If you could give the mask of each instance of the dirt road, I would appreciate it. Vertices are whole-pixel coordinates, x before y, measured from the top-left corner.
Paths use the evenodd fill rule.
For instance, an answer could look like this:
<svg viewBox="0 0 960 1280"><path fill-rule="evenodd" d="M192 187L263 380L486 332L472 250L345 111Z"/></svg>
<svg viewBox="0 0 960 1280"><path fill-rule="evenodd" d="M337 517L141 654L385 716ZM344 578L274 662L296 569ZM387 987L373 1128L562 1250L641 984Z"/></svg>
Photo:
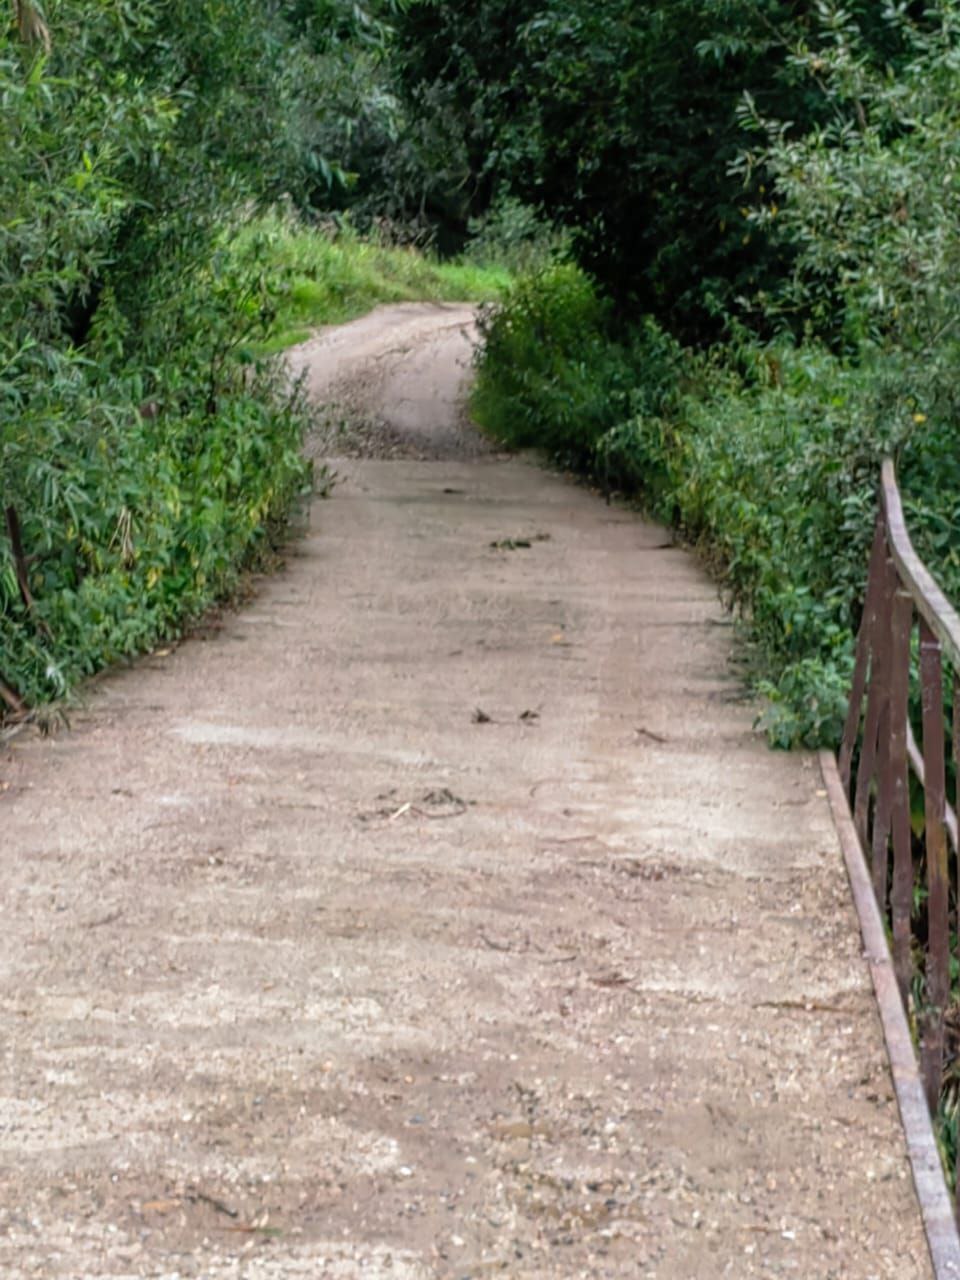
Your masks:
<svg viewBox="0 0 960 1280"><path fill-rule="evenodd" d="M470 438L457 408L469 359L469 312L403 307L322 337L299 353L317 393L341 399L366 418L354 455L385 449L392 458L344 458L333 499L315 506L311 531L249 605L183 645L100 682L69 735L19 740L0 757L0 829L4 884L0 949L0 1276L412 1280L774 1277L913 1280L930 1272L880 1033L838 847L813 759L768 752L730 669L731 631L708 580L665 532L528 463L498 458Z"/></svg>

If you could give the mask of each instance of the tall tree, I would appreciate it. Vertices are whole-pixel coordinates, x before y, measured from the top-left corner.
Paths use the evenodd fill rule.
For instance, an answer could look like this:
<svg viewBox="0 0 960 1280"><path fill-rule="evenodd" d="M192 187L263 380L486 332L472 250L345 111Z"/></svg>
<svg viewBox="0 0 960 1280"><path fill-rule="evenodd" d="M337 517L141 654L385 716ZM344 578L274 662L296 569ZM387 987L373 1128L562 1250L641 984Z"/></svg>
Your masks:
<svg viewBox="0 0 960 1280"><path fill-rule="evenodd" d="M423 0L398 19L400 74L408 100L416 107L429 94L442 98L454 116L468 159L468 176L462 184L474 212L502 187L536 204L574 230L579 258L622 305L655 314L685 338L715 334L725 313L774 281L783 268L784 247L746 218L745 209L763 192L730 171L744 141L736 110L746 89L760 106L807 128L830 108L807 63L792 57L817 29L816 6L796 0L667 0L641 5L625 0ZM863 14L875 47L896 47L877 5L855 0L849 7Z"/></svg>

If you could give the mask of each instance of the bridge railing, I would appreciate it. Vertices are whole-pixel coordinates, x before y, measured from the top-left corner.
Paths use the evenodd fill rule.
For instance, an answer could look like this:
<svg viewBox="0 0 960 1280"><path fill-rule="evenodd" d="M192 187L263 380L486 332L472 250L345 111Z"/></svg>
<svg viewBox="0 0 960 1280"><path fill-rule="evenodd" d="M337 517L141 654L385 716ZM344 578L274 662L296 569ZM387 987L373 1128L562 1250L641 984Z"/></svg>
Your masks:
<svg viewBox="0 0 960 1280"><path fill-rule="evenodd" d="M899 991L919 1041L922 1080L931 1116L937 1116L947 1063L946 1035L951 1002L951 850L956 860L958 840L957 803L956 769L960 745L960 617L915 552L907 529L892 461L883 463L880 507L870 559L867 594L858 642L849 710L837 763L860 842L868 861L877 902L892 938L893 964ZM911 812L911 771L923 790L923 813ZM917 742L910 712L921 736Z"/></svg>

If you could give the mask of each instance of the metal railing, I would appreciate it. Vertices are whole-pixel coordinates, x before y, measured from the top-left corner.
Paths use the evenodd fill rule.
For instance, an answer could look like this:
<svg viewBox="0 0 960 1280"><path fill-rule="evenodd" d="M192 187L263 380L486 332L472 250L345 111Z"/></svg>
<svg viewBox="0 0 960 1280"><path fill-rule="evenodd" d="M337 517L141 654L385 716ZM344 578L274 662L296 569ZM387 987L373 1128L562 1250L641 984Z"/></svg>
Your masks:
<svg viewBox="0 0 960 1280"><path fill-rule="evenodd" d="M837 763L860 842L869 862L876 900L892 935L893 965L900 994L919 1039L922 1080L931 1116L937 1116L946 1065L945 1034L951 995L950 892L949 844L957 855L957 792L948 797L947 760L960 754L960 617L915 552L907 530L893 464L888 459L882 469L880 509L871 553L867 593L858 641L849 709ZM910 777L911 770L923 790L922 842L912 822ZM944 661L951 669L952 725L945 724ZM911 687L921 738L918 745L911 724Z"/></svg>

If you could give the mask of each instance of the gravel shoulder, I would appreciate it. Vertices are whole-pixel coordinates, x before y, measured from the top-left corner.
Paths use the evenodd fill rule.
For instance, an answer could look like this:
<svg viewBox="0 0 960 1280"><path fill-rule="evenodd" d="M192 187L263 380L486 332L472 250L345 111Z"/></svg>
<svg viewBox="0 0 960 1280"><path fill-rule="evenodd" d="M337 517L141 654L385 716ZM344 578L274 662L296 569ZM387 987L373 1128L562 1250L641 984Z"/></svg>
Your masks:
<svg viewBox="0 0 960 1280"><path fill-rule="evenodd" d="M523 460L500 458L468 431L461 409L473 330L469 309L404 306L322 335L291 356L319 398L339 400L367 431L337 431L339 485L253 601L183 644L100 681L69 733L47 740L22 736L0 755L0 846L5 874L0 943L0 1276L412 1280L777 1277L910 1280L931 1275L876 1012L837 841L813 756L770 753L730 668L731 630L709 581L662 530Z"/></svg>

